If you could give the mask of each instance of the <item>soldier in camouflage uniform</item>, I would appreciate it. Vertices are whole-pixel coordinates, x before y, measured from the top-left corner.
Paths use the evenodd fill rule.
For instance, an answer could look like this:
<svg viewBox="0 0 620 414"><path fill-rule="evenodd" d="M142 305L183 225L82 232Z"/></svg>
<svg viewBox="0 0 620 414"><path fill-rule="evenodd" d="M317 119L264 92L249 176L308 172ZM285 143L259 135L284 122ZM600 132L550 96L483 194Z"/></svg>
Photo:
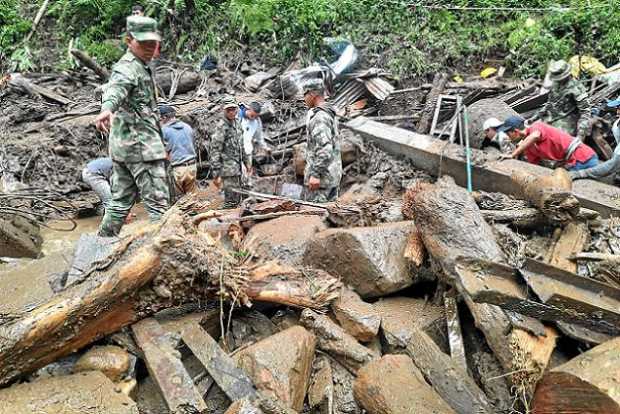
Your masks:
<svg viewBox="0 0 620 414"><path fill-rule="evenodd" d="M148 64L155 54L161 39L157 31L157 22L151 18L140 16L129 16L127 20L127 37L128 51L113 67L112 73L103 93L101 112L96 119L96 125L99 130L109 132L109 150L113 163L112 197L99 229L99 236L109 237L118 235L125 220L139 195L144 203L151 221L158 221L169 206L169 189L167 181L165 163L166 154L161 133L155 90L151 71Z"/></svg>
<svg viewBox="0 0 620 414"><path fill-rule="evenodd" d="M339 187L342 176L341 143L335 111L332 106L325 102L323 84L309 84L304 89L304 101L309 108L307 119L308 144L306 165L304 176L304 182L308 190L307 199L314 202L326 202L334 200L338 195Z"/></svg>
<svg viewBox="0 0 620 414"><path fill-rule="evenodd" d="M578 137L583 141L590 132L591 107L587 91L584 86L571 76L571 65L561 59L560 61L551 62L548 75L552 83L547 102L537 115L540 120L553 126L562 129L572 135Z"/></svg>
<svg viewBox="0 0 620 414"><path fill-rule="evenodd" d="M243 132L240 121L237 117L238 106L233 97L226 97L223 102L223 117L219 122L211 142L210 154L211 158L211 166L215 179L216 186L223 187L225 200L224 205L225 208L233 208L239 205L241 198L239 194L232 191L233 188L240 189L242 184L243 165L245 166L248 172L251 171L251 157L244 151L243 136Z"/></svg>

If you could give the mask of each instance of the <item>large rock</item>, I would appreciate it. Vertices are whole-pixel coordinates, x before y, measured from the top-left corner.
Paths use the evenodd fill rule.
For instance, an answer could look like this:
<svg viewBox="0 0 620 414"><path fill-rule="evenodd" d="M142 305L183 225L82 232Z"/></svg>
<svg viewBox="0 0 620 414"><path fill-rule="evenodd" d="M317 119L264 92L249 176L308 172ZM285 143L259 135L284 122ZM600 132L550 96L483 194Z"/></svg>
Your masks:
<svg viewBox="0 0 620 414"><path fill-rule="evenodd" d="M358 376L354 384L354 394L358 403L371 414L445 414L454 413L450 406L426 383L422 375L414 365L411 359L404 355L386 355L380 359L370 362L358 372Z"/></svg>
<svg viewBox="0 0 620 414"><path fill-rule="evenodd" d="M92 348L81 357L77 362L74 368L74 372L95 371L100 371L112 381L117 382L121 380L129 370L131 361L129 353L118 346L109 345L107 346L96 346Z"/></svg>
<svg viewBox="0 0 620 414"><path fill-rule="evenodd" d="M327 228L322 217L309 215L307 216L286 216L262 222L257 224L251 228L244 240L243 249L250 252L256 257L260 259L275 259L283 263L289 264L293 266L301 265L306 247L315 234Z"/></svg>
<svg viewBox="0 0 620 414"><path fill-rule="evenodd" d="M331 229L318 233L309 244L304 259L304 264L326 270L332 275L339 276L359 294L364 298L381 296L395 292L409 286L413 283L412 271L404 254L409 234L414 230L413 222L385 223L374 227L362 227L346 229Z"/></svg>
<svg viewBox="0 0 620 414"><path fill-rule="evenodd" d="M35 413L56 414L79 414L92 413L121 414L138 414L138 409L133 400L124 394L115 391L115 386L103 373L96 371L91 371L72 375L48 378L29 383L18 384L6 389L0 390L0 412L14 414L31 414Z"/></svg>
<svg viewBox="0 0 620 414"><path fill-rule="evenodd" d="M11 257L18 258L22 257L37 258L41 252L42 239L40 235L40 227L18 216L4 216L0 218L0 257Z"/></svg>
<svg viewBox="0 0 620 414"><path fill-rule="evenodd" d="M344 289L341 294L340 298L335 301L332 305L332 309L336 318L344 330L362 342L370 342L377 334L380 326L381 320L380 316L373 306L374 305L364 302L355 291Z"/></svg>
<svg viewBox="0 0 620 414"><path fill-rule="evenodd" d="M491 117L497 118L501 121L511 116L518 116L519 114L503 101L496 99L482 99L468 106L467 109L468 121L467 125L469 134L470 145L474 148L481 148L484 138L484 134L483 125L485 120Z"/></svg>
<svg viewBox="0 0 620 414"><path fill-rule="evenodd" d="M301 411L310 379L316 343L316 337L301 326L295 326L272 336L242 350L233 357L235 361L241 369L245 370L255 383L258 389L267 395L280 400L287 406L297 411Z"/></svg>
<svg viewBox="0 0 620 414"><path fill-rule="evenodd" d="M445 312L443 307L434 305L428 301L421 299L402 297L394 297L380 300L372 304L381 317L381 330L387 353L393 353L402 351L412 338L415 329L420 329L429 335L445 353L449 353L448 346Z"/></svg>

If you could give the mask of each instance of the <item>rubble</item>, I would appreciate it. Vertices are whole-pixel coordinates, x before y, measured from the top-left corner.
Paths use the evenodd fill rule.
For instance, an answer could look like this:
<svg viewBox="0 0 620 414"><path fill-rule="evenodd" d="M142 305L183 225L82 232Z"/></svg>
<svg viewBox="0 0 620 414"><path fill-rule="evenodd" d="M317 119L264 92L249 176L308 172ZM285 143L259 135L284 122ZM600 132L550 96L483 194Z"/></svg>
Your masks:
<svg viewBox="0 0 620 414"><path fill-rule="evenodd" d="M332 305L332 309L336 318L345 331L353 336L361 342L370 342L377 334L380 326L381 320L380 316L371 304L365 302L353 291L348 289L344 289L340 296Z"/></svg>
<svg viewBox="0 0 620 414"><path fill-rule="evenodd" d="M40 255L42 240L39 227L36 223L32 223L19 216L5 217L0 216L0 257L12 257L16 258L23 257L36 258Z"/></svg>
<svg viewBox="0 0 620 414"><path fill-rule="evenodd" d="M398 414L413 413L428 414L455 413L433 390L425 381L409 357L402 355L386 355L380 359L371 362L361 369L355 382L354 387L355 399L359 401L362 407L372 414Z"/></svg>
<svg viewBox="0 0 620 414"><path fill-rule="evenodd" d="M129 371L131 364L131 358L128 352L117 346L108 345L110 346L95 346L85 353L76 363L74 368L74 372L93 371L100 371L107 377L114 382L120 381Z"/></svg>
<svg viewBox="0 0 620 414"><path fill-rule="evenodd" d="M304 264L327 270L338 276L364 298L380 296L398 291L413 284L415 279L415 270L411 270L408 261L403 257L409 234L413 229L413 224L409 222L394 223L383 224L373 227L363 227L348 229L331 229L318 233L308 245L304 258Z"/></svg>

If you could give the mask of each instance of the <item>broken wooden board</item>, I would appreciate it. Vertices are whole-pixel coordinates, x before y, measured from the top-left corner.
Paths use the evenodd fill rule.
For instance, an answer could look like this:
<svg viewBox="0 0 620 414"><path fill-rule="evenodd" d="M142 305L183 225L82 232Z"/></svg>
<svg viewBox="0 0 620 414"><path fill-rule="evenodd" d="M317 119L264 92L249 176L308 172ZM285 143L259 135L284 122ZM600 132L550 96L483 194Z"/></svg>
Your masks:
<svg viewBox="0 0 620 414"><path fill-rule="evenodd" d="M558 239L549 250L546 255L545 260L548 264L572 273L576 273L577 269L577 263L570 260L570 258L577 254L582 252L590 237L590 233L587 224L578 222L571 222L562 230Z"/></svg>
<svg viewBox="0 0 620 414"><path fill-rule="evenodd" d="M457 304L455 297L445 292L444 297L444 303L448 332L448 337L451 357L456 365L460 367L465 372L467 372L467 361L465 356L465 352Z"/></svg>
<svg viewBox="0 0 620 414"><path fill-rule="evenodd" d="M180 414L188 412L196 412L200 413L206 410L207 406L195 386L193 380L185 368L182 362L170 346L163 329L155 319L147 318L133 325L132 328L137 344L143 351L148 371L155 381L171 412Z"/></svg>
<svg viewBox="0 0 620 414"><path fill-rule="evenodd" d="M458 185L463 186L467 185L466 162L463 148L456 144L450 144L437 139L383 123L371 121L363 117L358 117L344 124L349 129L363 136L367 142L371 142L390 154L407 157L415 166L436 176L441 169L441 173L453 176ZM474 162L472 174L473 189L491 192L499 192L520 197L520 188L510 179L514 171L526 171L536 175L550 175L551 169L516 160L487 160L487 154L479 150L471 149L472 159L483 162ZM583 207L598 211L603 217L620 216L620 205L616 202L620 197L620 188L598 182L594 180L578 180L573 183L573 192Z"/></svg>
<svg viewBox="0 0 620 414"><path fill-rule="evenodd" d="M231 357L226 354L212 337L206 332L202 328L199 324L195 323L185 327L182 336L183 341L203 365L209 374L226 395L232 401L248 398L253 400L257 398L257 391L252 381L246 373L238 367Z"/></svg>
<svg viewBox="0 0 620 414"><path fill-rule="evenodd" d="M466 371L448 355L442 352L434 341L424 332L417 330L412 339L406 346L406 352L412 359L417 367L439 395L459 414L481 413L494 413L495 411L484 393Z"/></svg>
<svg viewBox="0 0 620 414"><path fill-rule="evenodd" d="M596 281L578 276L544 264L528 259L524 269L518 271L512 267L484 260L463 260L455 267L459 278L459 283L472 298L476 302L488 303L545 321L561 321L578 324L600 332L616 335L620 334L620 291ZM530 288L541 299L541 303L528 295ZM522 282L521 273L528 284Z"/></svg>

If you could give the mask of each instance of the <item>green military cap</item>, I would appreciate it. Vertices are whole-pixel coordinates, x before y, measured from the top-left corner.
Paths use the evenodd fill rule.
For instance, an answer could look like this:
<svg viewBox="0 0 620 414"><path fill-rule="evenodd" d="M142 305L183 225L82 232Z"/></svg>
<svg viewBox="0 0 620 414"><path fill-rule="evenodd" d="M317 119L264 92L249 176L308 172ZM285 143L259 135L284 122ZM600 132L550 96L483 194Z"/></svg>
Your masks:
<svg viewBox="0 0 620 414"><path fill-rule="evenodd" d="M126 18L126 30L132 37L138 41L147 41L152 40L157 41L161 41L161 38L158 32L156 20L143 16L133 15Z"/></svg>
<svg viewBox="0 0 620 414"><path fill-rule="evenodd" d="M553 81L560 81L568 78L571 74L572 69L570 64L563 60L556 61L552 61L549 65L549 70L548 68L549 75L549 79Z"/></svg>
<svg viewBox="0 0 620 414"><path fill-rule="evenodd" d="M305 95L310 92L315 92L319 94L323 94L325 89L324 85L322 81L323 80L313 80L304 84L302 88L302 94Z"/></svg>
<svg viewBox="0 0 620 414"><path fill-rule="evenodd" d="M224 109L234 108L238 107L238 105L234 97L232 96L227 96L223 98L221 102L223 110Z"/></svg>

